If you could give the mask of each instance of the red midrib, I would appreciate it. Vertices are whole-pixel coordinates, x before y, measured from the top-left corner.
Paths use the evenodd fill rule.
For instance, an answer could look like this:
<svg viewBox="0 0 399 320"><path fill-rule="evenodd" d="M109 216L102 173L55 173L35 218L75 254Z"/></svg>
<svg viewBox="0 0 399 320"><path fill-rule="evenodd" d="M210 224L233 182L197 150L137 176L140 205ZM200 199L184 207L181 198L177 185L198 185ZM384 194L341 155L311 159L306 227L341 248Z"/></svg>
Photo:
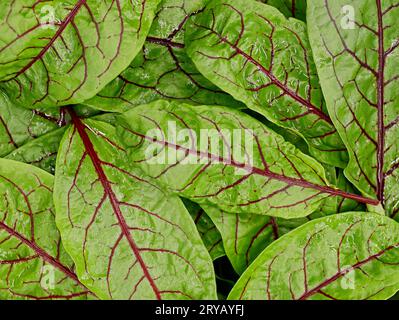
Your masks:
<svg viewBox="0 0 399 320"><path fill-rule="evenodd" d="M384 112L384 88L385 62L384 41L384 37L383 16L382 9L381 0L376 0L378 21L378 26L379 46L378 50L379 60L378 62L379 64L377 76L378 76L377 83L377 92L378 122L378 137L377 160L377 180L378 188L377 192L378 198L384 204L384 191L385 183L384 166L385 154L384 156L385 148L385 135Z"/></svg>
<svg viewBox="0 0 399 320"><path fill-rule="evenodd" d="M364 265L376 259L377 259L389 251L393 249L398 248L399 244L399 243L397 243L382 250L378 253L358 262L351 267L341 270L331 277L327 279L312 289L304 293L298 300L305 300L311 296L319 292L319 291L335 281L352 270L358 269L362 267Z"/></svg>
<svg viewBox="0 0 399 320"><path fill-rule="evenodd" d="M182 150L201 158L205 158L223 163L228 163L232 166L241 169L245 169L256 174L284 182L289 185L293 185L312 189L335 196L339 196L345 198L355 200L359 202L374 205L378 205L379 201L374 199L366 198L359 195L348 193L341 190L332 188L327 186L316 185L305 180L292 178L271 172L267 170L254 167L241 163L232 160L228 160L218 156L208 153L183 147L166 141L160 141L153 138L125 128L127 130L133 134L138 136L152 143L155 143L178 150Z"/></svg>
<svg viewBox="0 0 399 320"><path fill-rule="evenodd" d="M34 242L29 240L11 228L6 225L2 222L0 222L0 228L6 231L11 236L16 238L33 250L34 252L44 260L56 268L61 271L80 285L84 288L86 287L80 282L75 273L48 254Z"/></svg>
<svg viewBox="0 0 399 320"><path fill-rule="evenodd" d="M148 268L145 263L136 244L132 238L129 228L121 211L119 202L102 167L101 162L87 133L86 132L86 126L75 113L71 108L69 110L73 123L77 129L87 152L95 168L95 170L114 211L122 231L143 271L144 275L148 281L158 300L161 300L161 294L149 272Z"/></svg>
<svg viewBox="0 0 399 320"><path fill-rule="evenodd" d="M25 72L29 69L38 61L43 58L47 51L51 48L54 43L61 35L66 28L76 16L80 9L85 3L86 5L86 0L79 0L71 11L62 23L55 34L49 42L40 52L37 56L36 56L23 68L14 76L14 79Z"/></svg>

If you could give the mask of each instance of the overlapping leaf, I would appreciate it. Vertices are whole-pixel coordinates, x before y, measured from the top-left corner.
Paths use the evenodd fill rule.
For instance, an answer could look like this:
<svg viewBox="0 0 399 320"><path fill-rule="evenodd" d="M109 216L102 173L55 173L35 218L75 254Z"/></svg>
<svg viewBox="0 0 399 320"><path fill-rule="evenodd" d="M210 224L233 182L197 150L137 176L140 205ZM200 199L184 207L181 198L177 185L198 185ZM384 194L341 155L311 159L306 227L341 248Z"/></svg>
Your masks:
<svg viewBox="0 0 399 320"><path fill-rule="evenodd" d="M86 299L89 292L79 281L73 270L73 263L63 248L60 236L55 224L55 220L52 197L53 177L37 168L9 160L0 159L0 299Z"/></svg>
<svg viewBox="0 0 399 320"><path fill-rule="evenodd" d="M225 255L225 251L224 249L221 235L218 229L204 210L198 205L190 201L184 199L183 201L186 207L194 221L195 225L196 225L204 244L211 256L212 260L215 260Z"/></svg>
<svg viewBox="0 0 399 320"><path fill-rule="evenodd" d="M267 246L278 239L283 235L305 223L309 220L305 218L299 219L287 220L265 216L245 213L237 214L226 213L215 207L204 206L205 211L216 225L222 235L224 247L227 255L235 270L238 274L242 274L245 270Z"/></svg>
<svg viewBox="0 0 399 320"><path fill-rule="evenodd" d="M0 63L2 67L0 71L0 85L14 101L24 107L35 108L39 106L48 107L80 103L93 96L127 67L142 47L154 16L159 0L141 0L137 1L121 0L69 0L65 1L57 0L44 1L28 0L17 0L13 1L2 1L0 7L2 14L0 26Z"/></svg>
<svg viewBox="0 0 399 320"><path fill-rule="evenodd" d="M307 0L259 0L259 1L275 7L280 11L287 17L294 17L301 20L306 21L306 8Z"/></svg>
<svg viewBox="0 0 399 320"><path fill-rule="evenodd" d="M57 129L65 124L66 122L65 114L63 110L51 111L43 111L40 109L30 110L14 105L0 92L0 157L6 156L16 149L20 148L26 143L34 139Z"/></svg>
<svg viewBox="0 0 399 320"><path fill-rule="evenodd" d="M254 1L233 0L229 1L218 0L209 2L205 11L195 16L186 33L187 52L201 72L218 86L252 109L264 115L270 120L281 126L291 129L306 139L310 147L310 153L325 163L345 168L347 158L346 150L327 113L306 33L306 26L303 22L293 19L287 20L276 8Z"/></svg>
<svg viewBox="0 0 399 320"><path fill-rule="evenodd" d="M399 146L397 140L399 124L399 96L396 91L399 84L399 74L397 67L399 60L399 49L397 16L399 12L399 1L374 0L346 1L314 0L309 2L309 24L310 36L329 111L335 124L350 152L350 163L345 173L354 185L367 195L380 199L388 213L395 217L399 211L398 192L399 181L397 173L399 166L398 156Z"/></svg>
<svg viewBox="0 0 399 320"><path fill-rule="evenodd" d="M399 288L399 225L394 221L384 216L362 213L350 213L341 215L337 215L312 221L290 233L268 247L245 272L233 289L229 297L231 299L299 300L316 299L350 300L373 299L385 299L391 297Z"/></svg>
<svg viewBox="0 0 399 320"><path fill-rule="evenodd" d="M168 195L146 180L139 171L132 168L131 163L117 140L114 128L109 124L92 120L81 121L77 116L73 115L74 126L68 130L62 142L57 162L55 189L55 201L57 213L57 225L60 229L65 247L75 262L78 276L85 285L103 299L216 299L214 275L210 256L203 244L192 220L179 198Z"/></svg>
<svg viewBox="0 0 399 320"><path fill-rule="evenodd" d="M55 170L55 166L56 158L59 146L63 135L65 131L65 128L61 128L48 133L25 144L21 147L8 154L5 158L12 160L18 161L36 166L50 173L54 174Z"/></svg>
<svg viewBox="0 0 399 320"><path fill-rule="evenodd" d="M130 152L131 161L144 170L147 174L173 191L197 203L217 206L226 212L259 214L289 218L304 217L317 210L323 200L329 197L338 196L376 204L378 202L341 191L327 185L323 167L313 159L302 153L278 135L259 122L241 112L218 106L193 106L174 102L158 101L151 104L137 107L119 118L119 133Z"/></svg>
<svg viewBox="0 0 399 320"><path fill-rule="evenodd" d="M128 109L134 106L161 99L179 100L195 104L209 104L235 106L244 107L226 93L216 87L200 74L185 52L184 37L186 24L189 17L195 15L198 11L203 9L207 0L162 0L149 34L142 50L128 68L95 97L84 103L100 110L119 111Z"/></svg>

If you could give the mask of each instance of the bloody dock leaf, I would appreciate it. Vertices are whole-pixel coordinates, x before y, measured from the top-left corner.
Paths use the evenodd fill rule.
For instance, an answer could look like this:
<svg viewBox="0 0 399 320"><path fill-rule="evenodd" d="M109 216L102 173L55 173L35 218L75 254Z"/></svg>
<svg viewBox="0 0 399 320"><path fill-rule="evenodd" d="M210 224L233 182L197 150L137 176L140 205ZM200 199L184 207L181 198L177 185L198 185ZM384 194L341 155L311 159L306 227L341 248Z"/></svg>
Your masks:
<svg viewBox="0 0 399 320"><path fill-rule="evenodd" d="M2 1L0 7L3 16L0 26L0 33L2 37L0 41L0 87L6 91L13 101L24 107L30 108L59 106L79 103L92 97L129 65L141 48L147 35L159 0L141 0L137 1L121 0L69 0L65 1L57 0L44 1L28 0L16 0L14 1Z"/></svg>
<svg viewBox="0 0 399 320"><path fill-rule="evenodd" d="M229 299L296 300L327 299L340 300L386 299L392 296L399 288L399 224L389 218L379 215L358 212L332 216L312 221L284 236L266 249L245 272L235 286L230 294Z"/></svg>
<svg viewBox="0 0 399 320"><path fill-rule="evenodd" d="M57 216L57 223L66 249L74 261L79 279L99 297L105 299L216 299L216 292L214 274L210 257L189 214L180 199L166 194L151 182L147 181L140 171L133 169L127 155L117 139L114 127L109 124L93 120L81 120L72 112L73 126L67 132L62 142L57 160L55 188L54 194Z"/></svg>
<svg viewBox="0 0 399 320"><path fill-rule="evenodd" d="M241 112L219 106L193 106L176 102L158 101L151 104L137 107L119 117L119 134L129 150L130 159L148 175L178 194L200 204L215 205L227 212L236 213L249 213L290 218L304 217L318 209L323 199L338 196L374 204L379 201L364 198L360 196L344 192L328 185L323 168L318 162L301 152L281 137L256 120Z"/></svg>
<svg viewBox="0 0 399 320"><path fill-rule="evenodd" d="M216 0L210 2L204 11L192 18L192 22L187 29L186 36L187 53L193 60L200 72L217 85L238 100L243 102L250 108L264 115L271 121L283 127L289 128L306 139L310 147L311 154L321 161L334 166L345 167L347 160L346 150L327 112L307 37L306 26L303 22L293 19L287 20L276 8L254 1L232 0L233 1Z"/></svg>
<svg viewBox="0 0 399 320"><path fill-rule="evenodd" d="M89 292L80 282L73 270L73 262L63 248L59 233L56 227L52 196L53 176L35 167L9 160L0 159L0 295L0 299L33 299L37 300L46 299L86 299Z"/></svg>
<svg viewBox="0 0 399 320"><path fill-rule="evenodd" d="M306 8L307 0L259 0L259 1L275 7L281 11L286 17L294 17L301 20L306 21Z"/></svg>
<svg viewBox="0 0 399 320"><path fill-rule="evenodd" d="M364 193L381 201L387 213L395 217L399 211L398 192L398 170L399 166L398 153L399 96L397 90L399 83L398 63L399 59L398 22L399 2L378 0L343 1L313 0L309 2L309 33L329 111L336 126L350 152L350 161L345 173L354 185Z"/></svg>

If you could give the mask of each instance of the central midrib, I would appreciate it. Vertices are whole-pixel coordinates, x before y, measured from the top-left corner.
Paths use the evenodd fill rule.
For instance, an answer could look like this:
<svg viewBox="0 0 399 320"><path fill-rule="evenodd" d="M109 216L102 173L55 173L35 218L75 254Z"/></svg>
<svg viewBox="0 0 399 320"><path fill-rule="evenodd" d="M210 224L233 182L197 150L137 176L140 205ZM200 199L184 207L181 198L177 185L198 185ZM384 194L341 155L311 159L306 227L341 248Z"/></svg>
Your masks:
<svg viewBox="0 0 399 320"><path fill-rule="evenodd" d="M131 235L129 228L120 208L119 202L102 167L101 162L87 133L86 132L86 126L75 113L72 109L68 109L73 122L78 131L87 152L95 168L95 170L114 211L120 226L123 234L127 240L143 272L158 300L161 300L161 294L149 272L148 268L145 263L136 244Z"/></svg>

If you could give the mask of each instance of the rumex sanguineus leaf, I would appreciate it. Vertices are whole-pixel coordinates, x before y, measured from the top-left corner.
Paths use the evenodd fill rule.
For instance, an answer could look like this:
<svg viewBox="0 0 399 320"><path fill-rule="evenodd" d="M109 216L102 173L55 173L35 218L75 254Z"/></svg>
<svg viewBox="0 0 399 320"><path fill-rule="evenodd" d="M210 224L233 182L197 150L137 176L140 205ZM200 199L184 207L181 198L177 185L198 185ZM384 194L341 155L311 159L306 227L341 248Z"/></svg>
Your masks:
<svg viewBox="0 0 399 320"><path fill-rule="evenodd" d="M276 7L280 11L287 17L293 17L299 19L303 21L306 21L306 8L307 0L259 0L259 1L272 6Z"/></svg>
<svg viewBox="0 0 399 320"><path fill-rule="evenodd" d="M349 151L350 161L345 173L352 183L364 193L381 201L387 213L395 217L399 211L397 170L399 166L398 155L399 146L397 140L399 124L399 96L397 92L399 81L398 65L399 61L399 42L398 37L399 27L397 21L399 10L399 1L373 0L347 1L313 0L309 2L309 33L329 112Z"/></svg>
<svg viewBox="0 0 399 320"><path fill-rule="evenodd" d="M200 74L185 52L184 36L186 24L189 18L205 7L206 0L163 0L160 5L150 31L142 50L127 69L108 85L95 97L84 104L100 109L114 112L129 109L137 105L148 103L155 100L164 99L178 100L196 104L212 104L245 107L218 88Z"/></svg>
<svg viewBox="0 0 399 320"><path fill-rule="evenodd" d="M267 117L270 121L294 131L305 138L309 145L311 154L321 161L334 166L345 167L347 160L346 150L326 110L324 101L306 32L306 26L303 22L293 19L287 20L276 8L254 1L234 0L230 1L217 0L209 2L204 11L193 17L186 32L186 51L201 72L218 86L249 107Z"/></svg>
<svg viewBox="0 0 399 320"><path fill-rule="evenodd" d="M0 86L13 101L24 107L30 108L59 106L79 103L92 97L129 65L141 48L147 35L159 0L141 0L137 1L121 0L69 0L65 1L57 0L45 1L25 0L1 1L2 20L0 24L0 33L2 37L0 41Z"/></svg>
<svg viewBox="0 0 399 320"><path fill-rule="evenodd" d="M261 123L241 112L220 106L193 106L177 102L157 101L150 104L137 107L123 114L118 120L119 135L129 151L131 161L141 168L149 176L166 186L173 192L200 204L215 205L227 212L260 214L288 218L304 217L318 209L323 199L338 196L378 205L376 200L366 199L358 195L346 193L328 185L323 168L318 162L303 153Z"/></svg>
<svg viewBox="0 0 399 320"><path fill-rule="evenodd" d="M179 198L166 194L142 175L140 171L133 169L123 148L115 137L115 129L109 124L93 120L81 120L72 112L73 126L66 133L61 145L57 161L54 197L57 215L57 223L66 249L74 261L79 279L99 297L103 299L216 299L216 292L214 275L211 259L188 212Z"/></svg>
<svg viewBox="0 0 399 320"><path fill-rule="evenodd" d="M56 227L52 196L53 176L35 167L9 160L0 159L0 299L86 299L89 292L80 282L73 270L73 265L72 261L63 248L60 236Z"/></svg>
<svg viewBox="0 0 399 320"><path fill-rule="evenodd" d="M386 299L392 296L399 288L399 225L394 221L384 216L361 212L330 216L312 221L284 236L267 248L244 273L231 292L229 299L291 300L329 299L338 300Z"/></svg>

